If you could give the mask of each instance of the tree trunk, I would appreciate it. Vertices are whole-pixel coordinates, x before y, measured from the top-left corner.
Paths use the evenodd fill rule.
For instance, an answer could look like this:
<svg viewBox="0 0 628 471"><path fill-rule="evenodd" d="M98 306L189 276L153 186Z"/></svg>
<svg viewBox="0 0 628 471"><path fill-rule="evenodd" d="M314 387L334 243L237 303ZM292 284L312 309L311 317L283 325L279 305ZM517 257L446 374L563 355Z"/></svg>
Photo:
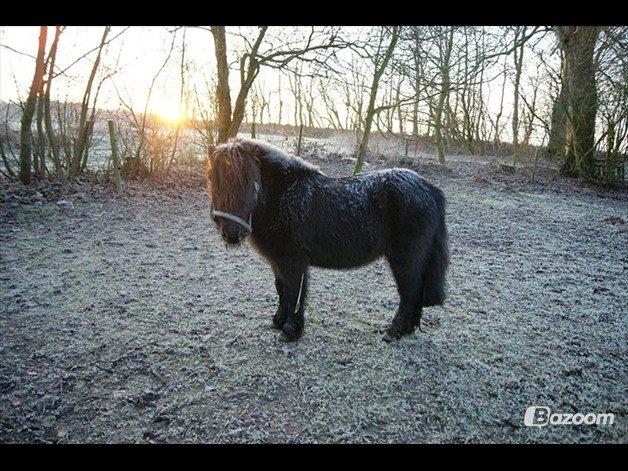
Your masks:
<svg viewBox="0 0 628 471"><path fill-rule="evenodd" d="M108 127L110 139L111 149L111 155L113 166L113 173L115 186L117 195L122 193L121 172L121 167L117 149L117 142L114 124L113 120L108 120Z"/></svg>
<svg viewBox="0 0 628 471"><path fill-rule="evenodd" d="M524 45L526 43L522 43L521 46L514 49L514 61L515 71L514 86L513 109L512 125L513 139L513 166L516 166L519 154L519 112L520 84L522 72ZM525 38L525 26L520 33L518 30L515 36L515 44L518 40L520 35Z"/></svg>
<svg viewBox="0 0 628 471"><path fill-rule="evenodd" d="M594 54L596 42L599 30L594 26L570 26L556 28L565 56L568 74L564 83L567 87L567 151L562 168L563 173L577 176L588 179L595 179L595 121L597 110L597 91L596 87Z"/></svg>
<svg viewBox="0 0 628 471"><path fill-rule="evenodd" d="M35 156L34 166L37 173L38 177L43 178L46 176L46 167L45 160L47 148L43 124L43 107L44 101L43 94L40 93L37 100L36 115L37 143L37 152Z"/></svg>
<svg viewBox="0 0 628 471"><path fill-rule="evenodd" d="M43 83L43 77L45 70L44 56L47 38L47 27L41 25L38 44L38 52L36 58L35 69L27 100L24 109L21 122L20 151L20 164L19 179L25 185L29 185L31 180L32 150L32 137L31 124L36 107L37 97L41 91Z"/></svg>
<svg viewBox="0 0 628 471"><path fill-rule="evenodd" d="M358 150L358 154L356 164L353 171L354 175L360 173L363 167L365 157L367 150L371 132L371 128L374 116L374 104L376 96L376 88L371 90L371 95L367 109L366 116L364 122L364 127Z"/></svg>
<svg viewBox="0 0 628 471"><path fill-rule="evenodd" d="M444 144L444 140L442 128L442 121L443 113L449 92L450 85L449 68L450 57L453 46L453 28L451 28L445 48L445 52L442 58L441 65L441 87L438 99L438 103L435 111L434 128L435 140L439 162L442 164L446 163L445 157Z"/></svg>
<svg viewBox="0 0 628 471"><path fill-rule="evenodd" d="M400 134L404 134L404 126L402 108L400 104L400 97L401 81L400 81L396 90L396 100L398 104L397 107L397 116L399 123L399 132Z"/></svg>
<svg viewBox="0 0 628 471"><path fill-rule="evenodd" d="M227 60L227 50L225 30L225 26L212 26L211 31L214 38L215 52L217 63L217 90L218 112L218 143L226 142L229 136L229 130L231 123L231 101L229 83L229 68Z"/></svg>
<svg viewBox="0 0 628 471"><path fill-rule="evenodd" d="M180 84L179 107L179 119L177 119L174 140L174 142L166 168L166 173L168 173L175 162L181 130L182 122L187 116L187 112L184 113L184 116L181 116L181 112L184 111L185 91L185 78L187 73L185 60L186 44L186 34L187 30L184 28L183 32L182 43L180 69Z"/></svg>
<svg viewBox="0 0 628 471"><path fill-rule="evenodd" d="M228 132L227 138L231 138L236 136L244 117L246 105L246 99L256 76L258 69L255 71L250 73L247 80L242 84L236 100L231 121ZM257 65L253 66L257 68Z"/></svg>
<svg viewBox="0 0 628 471"><path fill-rule="evenodd" d="M283 104L282 97L281 78L281 74L279 74L278 83L278 99L279 103L278 110L278 117L277 124L281 125L282 124L282 120Z"/></svg>
<svg viewBox="0 0 628 471"><path fill-rule="evenodd" d="M81 107L78 130L77 139L74 147L72 160L68 174L68 179L71 180L80 172L82 165L82 161L88 142L90 135L90 127L87 120L87 116L92 89L97 70L100 62L102 51L106 41L107 36L110 30L110 26L106 26L103 32L97 55L93 64L86 86Z"/></svg>
<svg viewBox="0 0 628 471"><path fill-rule="evenodd" d="M605 162L603 175L605 183L612 183L616 178L617 156L617 152L615 144L616 133L615 128L615 123L613 120L609 120L607 129Z"/></svg>
<svg viewBox="0 0 628 471"><path fill-rule="evenodd" d="M362 170L370 136L373 119L375 115L375 104L380 80L391 58L399 36L400 31L400 27L393 27L391 40L385 52L380 66L375 69L371 86L369 100L364 121L363 131L358 150L356 163L354 168L353 175L358 174Z"/></svg>
<svg viewBox="0 0 628 471"><path fill-rule="evenodd" d="M415 74L414 79L414 83L415 99L413 103L412 119L413 133L413 137L418 137L419 133L419 97L421 82L421 67L419 55L419 44L418 40L415 41L414 58Z"/></svg>
<svg viewBox="0 0 628 471"><path fill-rule="evenodd" d="M549 158L559 161L563 161L565 155L566 141L566 130L567 124L565 86L561 86L561 91L559 96L555 101L552 108L551 123L547 152Z"/></svg>
<svg viewBox="0 0 628 471"><path fill-rule="evenodd" d="M46 85L44 92L44 122L47 136L56 172L56 178L60 181L65 181L65 177L58 145L52 124L50 108L50 93L53 77L59 38L61 33L61 29L58 25L55 30L55 36L49 54L49 58L48 75Z"/></svg>
<svg viewBox="0 0 628 471"><path fill-rule="evenodd" d="M248 64L244 57L240 60L241 72L240 88L232 112L231 107L230 93L228 81L229 69L227 59L227 50L225 32L225 27L212 27L211 30L214 36L215 49L218 71L217 93L219 114L218 119L219 134L218 143L224 142L228 139L236 136L245 114L246 102L247 97L260 68L256 55L268 28L265 26L261 28L255 43L248 54Z"/></svg>
<svg viewBox="0 0 628 471"><path fill-rule="evenodd" d="M566 82L568 74L568 64L564 56L562 62L561 81L561 85L559 94L553 104L551 118L549 138L547 149L548 157L555 160L562 162L565 156L566 144L567 112L567 87Z"/></svg>

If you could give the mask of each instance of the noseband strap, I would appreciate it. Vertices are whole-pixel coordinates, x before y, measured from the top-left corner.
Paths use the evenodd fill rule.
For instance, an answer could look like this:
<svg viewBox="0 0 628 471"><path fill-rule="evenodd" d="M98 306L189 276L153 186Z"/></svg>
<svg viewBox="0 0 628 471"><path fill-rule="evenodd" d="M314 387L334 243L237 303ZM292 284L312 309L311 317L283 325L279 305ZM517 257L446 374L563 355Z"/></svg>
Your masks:
<svg viewBox="0 0 628 471"><path fill-rule="evenodd" d="M246 229L250 233L252 233L251 218L252 220L252 212L248 223L241 218L232 214L217 210L212 209L210 214L215 217L219 217L230 220L238 224Z"/></svg>
<svg viewBox="0 0 628 471"><path fill-rule="evenodd" d="M230 220L238 224L246 229L250 233L252 233L252 217L253 209L251 211L248 222L237 216L233 214L217 210L211 209L210 214L213 217L219 217ZM259 192L259 185L256 181L254 184L255 200L256 204Z"/></svg>

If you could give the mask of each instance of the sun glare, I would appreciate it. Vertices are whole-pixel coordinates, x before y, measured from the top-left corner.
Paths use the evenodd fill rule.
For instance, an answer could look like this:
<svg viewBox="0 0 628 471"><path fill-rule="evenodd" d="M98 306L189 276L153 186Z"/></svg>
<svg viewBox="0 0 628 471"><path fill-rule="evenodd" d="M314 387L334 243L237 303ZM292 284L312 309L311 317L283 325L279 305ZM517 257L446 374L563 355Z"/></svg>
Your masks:
<svg viewBox="0 0 628 471"><path fill-rule="evenodd" d="M179 123L184 119L185 115L183 108L177 103L171 104L172 103L163 102L156 105L154 112L157 116L171 125L175 125Z"/></svg>

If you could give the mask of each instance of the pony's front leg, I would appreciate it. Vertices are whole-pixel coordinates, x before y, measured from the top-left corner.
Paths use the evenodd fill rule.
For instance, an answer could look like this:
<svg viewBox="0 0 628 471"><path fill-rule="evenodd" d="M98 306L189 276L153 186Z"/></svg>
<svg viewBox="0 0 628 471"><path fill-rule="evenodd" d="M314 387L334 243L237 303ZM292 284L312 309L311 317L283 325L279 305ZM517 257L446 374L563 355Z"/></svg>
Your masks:
<svg viewBox="0 0 628 471"><path fill-rule="evenodd" d="M304 327L304 314L307 292L308 276L306 268L301 271L291 272L282 277L282 292L281 315L285 320L282 329L282 334L286 341L294 341L302 336Z"/></svg>
<svg viewBox="0 0 628 471"><path fill-rule="evenodd" d="M284 303L283 300L283 283L278 274L275 272L275 285L276 289L279 299L278 307L276 312L272 320L274 328L281 330L287 319L285 310L283 308Z"/></svg>

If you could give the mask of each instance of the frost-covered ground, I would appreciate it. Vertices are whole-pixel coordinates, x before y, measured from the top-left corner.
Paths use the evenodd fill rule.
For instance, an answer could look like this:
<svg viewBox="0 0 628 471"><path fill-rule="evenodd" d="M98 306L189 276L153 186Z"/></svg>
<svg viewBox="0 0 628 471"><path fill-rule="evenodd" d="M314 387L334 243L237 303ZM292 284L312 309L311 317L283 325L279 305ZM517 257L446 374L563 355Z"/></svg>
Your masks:
<svg viewBox="0 0 628 471"><path fill-rule="evenodd" d="M118 199L102 186L87 186L56 204L56 196L34 195L19 200L8 191L0 209L0 442L627 442L626 308L628 304L626 194L599 191L543 176L535 186L520 178L488 174L487 166L454 163L451 170L425 165L425 175L446 192L452 255L448 300L443 307L426 309L424 331L391 345L379 340L396 307L398 294L384 261L353 271L313 270L304 337L296 344L285 344L269 325L277 303L271 271L247 248L227 253L208 217L208 205L202 188L161 191L146 184L128 184L128 194ZM616 414L615 425L526 428L522 419L529 405L546 405L558 412L611 412ZM352 162L337 158L316 162L329 174L348 174Z"/></svg>

